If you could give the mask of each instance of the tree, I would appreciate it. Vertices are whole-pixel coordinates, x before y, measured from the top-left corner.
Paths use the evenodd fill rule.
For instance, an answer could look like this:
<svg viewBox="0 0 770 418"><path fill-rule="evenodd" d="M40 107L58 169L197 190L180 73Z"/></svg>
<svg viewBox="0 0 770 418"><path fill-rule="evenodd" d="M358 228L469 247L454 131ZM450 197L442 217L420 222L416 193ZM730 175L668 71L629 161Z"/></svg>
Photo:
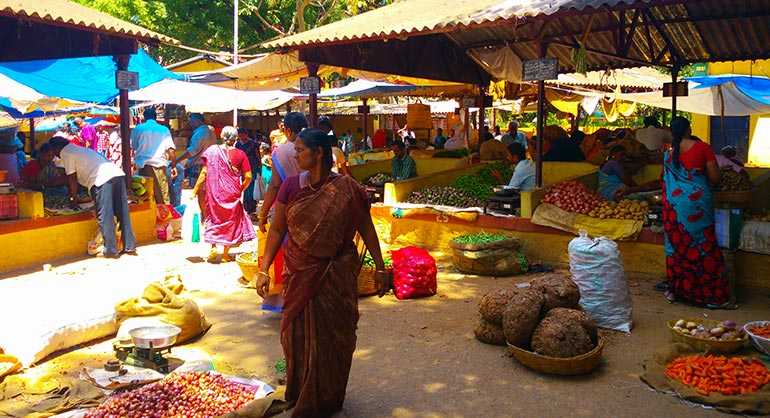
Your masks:
<svg viewBox="0 0 770 418"><path fill-rule="evenodd" d="M82 4L179 40L184 45L211 51L232 51L233 33L233 0L74 0ZM388 4L393 0L239 0L239 48L246 48L249 53L260 52L258 45L265 41L305 30ZM151 52L161 63L166 64L195 56L196 52L168 46L163 46Z"/></svg>

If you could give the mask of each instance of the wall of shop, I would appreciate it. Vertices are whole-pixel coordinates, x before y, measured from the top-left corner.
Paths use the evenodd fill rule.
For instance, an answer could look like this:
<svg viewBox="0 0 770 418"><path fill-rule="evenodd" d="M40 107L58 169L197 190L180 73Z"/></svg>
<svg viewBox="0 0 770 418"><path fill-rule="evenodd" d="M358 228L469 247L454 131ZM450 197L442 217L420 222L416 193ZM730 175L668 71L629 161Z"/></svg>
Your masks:
<svg viewBox="0 0 770 418"><path fill-rule="evenodd" d="M97 230L97 225L93 212L81 214L9 221L0 223L0 273L26 268L41 268L43 264L55 262L57 260L87 255L87 243L95 237ZM139 243L144 244L156 240L155 227L156 218L154 205L148 202L130 206L133 229Z"/></svg>
<svg viewBox="0 0 770 418"><path fill-rule="evenodd" d="M755 166L770 167L770 115L751 115L749 131L749 154L748 163ZM741 61L712 63L708 63L708 75L734 74L741 75L752 75L770 77L770 60L760 60L758 61ZM714 133L710 132L710 117L705 115L693 115L693 134L708 142Z"/></svg>

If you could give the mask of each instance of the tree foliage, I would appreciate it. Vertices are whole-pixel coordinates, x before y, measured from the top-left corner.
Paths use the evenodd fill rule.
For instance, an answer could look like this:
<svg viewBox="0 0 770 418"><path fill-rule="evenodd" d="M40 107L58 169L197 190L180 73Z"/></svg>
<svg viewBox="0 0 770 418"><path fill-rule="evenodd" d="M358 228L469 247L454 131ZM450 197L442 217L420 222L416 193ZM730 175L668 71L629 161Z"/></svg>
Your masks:
<svg viewBox="0 0 770 418"><path fill-rule="evenodd" d="M74 0L77 2L179 40L184 45L210 51L233 51L233 0ZM393 0L239 0L239 48L249 55L261 51L257 46L264 41L302 31L389 4ZM167 46L163 46L152 52L162 63L167 64L194 56L195 52Z"/></svg>

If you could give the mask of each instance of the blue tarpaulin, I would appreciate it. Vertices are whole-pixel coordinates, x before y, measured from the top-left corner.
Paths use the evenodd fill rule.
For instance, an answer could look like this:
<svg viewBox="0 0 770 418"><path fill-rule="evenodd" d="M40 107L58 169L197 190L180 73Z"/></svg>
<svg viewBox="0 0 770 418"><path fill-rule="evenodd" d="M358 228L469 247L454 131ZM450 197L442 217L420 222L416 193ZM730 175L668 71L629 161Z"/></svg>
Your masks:
<svg viewBox="0 0 770 418"><path fill-rule="evenodd" d="M763 77L742 76L732 75L726 75L724 76L716 76L690 77L686 80L700 84L695 88L706 88L720 85L731 82L734 83L737 89L747 96L756 101L766 105L770 105L770 79Z"/></svg>
<svg viewBox="0 0 770 418"><path fill-rule="evenodd" d="M92 57L12 62L0 62L0 73L47 96L63 98L85 102L103 104L112 100L119 94L115 84L115 74L117 67L112 57L106 56ZM174 73L164 68L151 57L142 49L130 57L128 70L138 73L139 89L165 79L184 79L183 75Z"/></svg>

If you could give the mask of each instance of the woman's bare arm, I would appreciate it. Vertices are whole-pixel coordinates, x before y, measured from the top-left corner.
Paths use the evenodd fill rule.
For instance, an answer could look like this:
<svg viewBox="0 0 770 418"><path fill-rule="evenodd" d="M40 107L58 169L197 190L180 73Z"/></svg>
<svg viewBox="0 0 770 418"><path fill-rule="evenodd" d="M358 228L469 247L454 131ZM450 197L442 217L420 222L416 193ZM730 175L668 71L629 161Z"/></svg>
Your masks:
<svg viewBox="0 0 770 418"><path fill-rule="evenodd" d="M275 213L268 234L261 267L261 271L257 278L257 293L264 298L267 294L269 290L269 269L273 262L278 252L286 234L287 229L286 216L286 205L277 201L275 208Z"/></svg>
<svg viewBox="0 0 770 418"><path fill-rule="evenodd" d="M721 175L718 165L715 161L711 161L706 163L706 172L709 182L712 186L716 186L719 184Z"/></svg>
<svg viewBox="0 0 770 418"><path fill-rule="evenodd" d="M267 222L267 217L270 209L275 201L282 182L274 166L271 169L272 173L271 180L265 193L258 220L258 224L260 229L263 233L266 232L265 226Z"/></svg>

